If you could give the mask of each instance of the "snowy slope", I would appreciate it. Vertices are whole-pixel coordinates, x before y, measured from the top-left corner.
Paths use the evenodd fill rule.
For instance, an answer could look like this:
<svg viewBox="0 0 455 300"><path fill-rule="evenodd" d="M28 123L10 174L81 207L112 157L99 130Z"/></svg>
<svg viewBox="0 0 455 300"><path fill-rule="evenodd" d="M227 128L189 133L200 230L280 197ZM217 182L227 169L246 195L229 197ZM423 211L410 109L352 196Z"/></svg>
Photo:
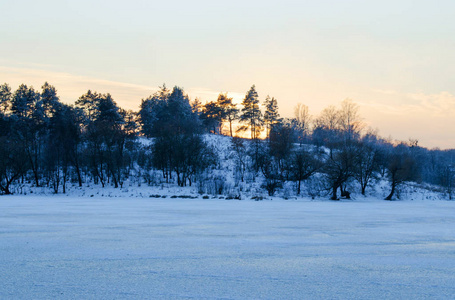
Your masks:
<svg viewBox="0 0 455 300"><path fill-rule="evenodd" d="M198 197L203 194L207 197L251 199L251 198L307 200L311 198L324 200L330 197L327 190L321 190L321 176L316 175L306 181L302 182L302 195L296 196L296 182L286 182L282 189L278 189L274 197L269 197L266 191L262 186L265 181L260 171L256 175L251 172L246 172L244 182L235 177L236 159L235 151L231 147L232 138L227 136L210 134L204 134L204 139L213 150L218 159L217 165L210 168L198 177L191 187L178 187L176 183L166 183L160 171L152 170L153 183L149 186L142 177L137 175L140 170L136 170L134 175L124 181L123 187L116 189L108 184L103 188L99 185L95 185L89 177L81 188L74 183L67 182L67 196L90 197L98 196L109 197L170 197L175 196ZM426 186L413 183L408 183L399 187L397 191L400 200L425 200L448 199L448 195L443 193L439 187ZM359 193L360 187L355 181L350 182L349 190L354 201L373 198L384 199L390 192L390 185L384 177L367 188L367 194L366 198ZM34 187L32 183L24 183L16 182L11 188L12 193L26 195L30 194L47 195L53 195L52 187ZM150 146L153 140L141 137L138 142L144 146ZM248 147L250 140L245 140L245 146ZM222 194L217 192L222 185ZM148 172L141 170L142 174Z"/></svg>

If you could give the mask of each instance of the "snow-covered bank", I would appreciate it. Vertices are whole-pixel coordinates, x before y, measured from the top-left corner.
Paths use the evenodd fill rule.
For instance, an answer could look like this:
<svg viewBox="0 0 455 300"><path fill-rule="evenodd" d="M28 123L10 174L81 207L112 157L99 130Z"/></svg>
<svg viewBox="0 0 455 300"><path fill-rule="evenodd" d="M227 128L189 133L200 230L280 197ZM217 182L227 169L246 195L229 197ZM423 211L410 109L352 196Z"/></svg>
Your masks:
<svg viewBox="0 0 455 300"><path fill-rule="evenodd" d="M285 299L455 299L455 234L455 201L383 201L371 200L334 202L330 201L244 201L212 199L105 197L96 194L92 197L46 196L5 196L0 198L0 298L43 299L57 298L100 299L138 298L195 299L240 299L244 298Z"/></svg>
<svg viewBox="0 0 455 300"><path fill-rule="evenodd" d="M242 200L247 200L257 198L268 200L276 200L280 201L285 200L310 201L327 201L330 196L323 192L319 196L311 197L303 191L301 195L295 195L295 184L288 183L274 196L268 196L266 191L260 187L260 182L244 183L236 186L231 182L229 176L221 175L219 181L224 187L223 194L213 193L201 193L198 182L192 186L180 187L175 184L162 183L150 186L146 184L140 184L128 182L123 187L115 188L111 186L102 187L101 185L90 184L80 187L76 184L69 184L67 188L67 193L63 194L55 194L49 187L35 187L28 184L18 185L13 189L16 196L61 197L65 197L79 202L78 198L94 197L113 198L177 198L215 198L220 199L239 198ZM400 186L397 192L399 199L392 201L450 201L448 195L431 186L425 186L421 184L408 183ZM378 181L377 184L370 188L366 196L353 192L349 201L363 202L382 201L389 192L390 188L386 181ZM4 195L0 195L0 199L4 198Z"/></svg>

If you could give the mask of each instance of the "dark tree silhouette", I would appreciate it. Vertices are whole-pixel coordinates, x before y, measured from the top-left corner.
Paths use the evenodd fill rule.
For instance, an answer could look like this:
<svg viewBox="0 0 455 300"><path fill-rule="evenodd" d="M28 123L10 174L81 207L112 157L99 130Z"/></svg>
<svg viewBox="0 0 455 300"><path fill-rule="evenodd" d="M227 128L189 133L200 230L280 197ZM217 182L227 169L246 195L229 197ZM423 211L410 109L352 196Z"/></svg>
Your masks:
<svg viewBox="0 0 455 300"><path fill-rule="evenodd" d="M266 138L269 139L272 128L279 123L280 123L280 116L278 112L278 106L277 101L274 97L270 98L270 96L267 96L263 104L263 105L265 109L263 120L265 126L266 132Z"/></svg>
<svg viewBox="0 0 455 300"><path fill-rule="evenodd" d="M412 180L418 176L415 160L411 156L408 146L404 144L400 144L395 146L389 154L388 161L388 175L391 186L391 190L389 194L384 200L391 200L395 193L397 187L404 182Z"/></svg>
<svg viewBox="0 0 455 300"><path fill-rule="evenodd" d="M254 84L247 93L242 103L243 108L241 109L241 113L239 119L240 123L246 124L237 129L240 131L246 131L250 128L251 136L251 140L257 140L262 129L263 122L263 118L262 113L260 109L259 104L258 94L255 88Z"/></svg>

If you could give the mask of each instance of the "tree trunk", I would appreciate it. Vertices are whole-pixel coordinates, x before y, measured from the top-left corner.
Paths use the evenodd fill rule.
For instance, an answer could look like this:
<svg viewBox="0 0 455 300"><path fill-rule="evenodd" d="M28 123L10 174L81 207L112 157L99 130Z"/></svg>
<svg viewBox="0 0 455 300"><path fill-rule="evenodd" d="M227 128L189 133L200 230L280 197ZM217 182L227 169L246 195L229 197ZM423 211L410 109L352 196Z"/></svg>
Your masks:
<svg viewBox="0 0 455 300"><path fill-rule="evenodd" d="M118 183L117 179L113 170L109 167L111 172L112 178L114 182L114 188L118 188Z"/></svg>
<svg viewBox="0 0 455 300"><path fill-rule="evenodd" d="M392 196L394 195L395 190L395 186L396 186L395 182L392 182L392 188L390 194L384 199L387 200L392 200Z"/></svg>
<svg viewBox="0 0 455 300"><path fill-rule="evenodd" d="M6 180L6 183L4 187L2 185L1 190L3 190L5 195L9 195L12 194L9 189L10 183L13 181Z"/></svg>
<svg viewBox="0 0 455 300"><path fill-rule="evenodd" d="M331 200L338 200L337 195L337 190L338 188L335 184L332 188L332 195Z"/></svg>
<svg viewBox="0 0 455 300"><path fill-rule="evenodd" d="M76 163L75 165L76 169L76 172L77 174L79 187L82 187L82 179L80 170L79 166L80 165Z"/></svg>
<svg viewBox="0 0 455 300"><path fill-rule="evenodd" d="M9 184L7 181L6 184L3 188L3 186L1 186L1 190L3 191L5 195L9 195L12 194L9 189Z"/></svg>

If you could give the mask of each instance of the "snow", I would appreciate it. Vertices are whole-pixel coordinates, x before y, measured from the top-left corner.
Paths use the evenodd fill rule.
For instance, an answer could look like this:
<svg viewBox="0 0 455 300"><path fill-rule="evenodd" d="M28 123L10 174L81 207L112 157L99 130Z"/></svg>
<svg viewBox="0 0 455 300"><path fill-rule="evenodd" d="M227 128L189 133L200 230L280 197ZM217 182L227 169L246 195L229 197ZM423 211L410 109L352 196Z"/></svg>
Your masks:
<svg viewBox="0 0 455 300"><path fill-rule="evenodd" d="M93 196L37 195L0 196L0 299L125 299L401 299L455 299L455 202L438 200L400 201L386 201L369 198L337 202L325 200L311 201L307 199L254 201L250 200L192 199L166 198L132 197L118 193L114 198L95 193Z"/></svg>

